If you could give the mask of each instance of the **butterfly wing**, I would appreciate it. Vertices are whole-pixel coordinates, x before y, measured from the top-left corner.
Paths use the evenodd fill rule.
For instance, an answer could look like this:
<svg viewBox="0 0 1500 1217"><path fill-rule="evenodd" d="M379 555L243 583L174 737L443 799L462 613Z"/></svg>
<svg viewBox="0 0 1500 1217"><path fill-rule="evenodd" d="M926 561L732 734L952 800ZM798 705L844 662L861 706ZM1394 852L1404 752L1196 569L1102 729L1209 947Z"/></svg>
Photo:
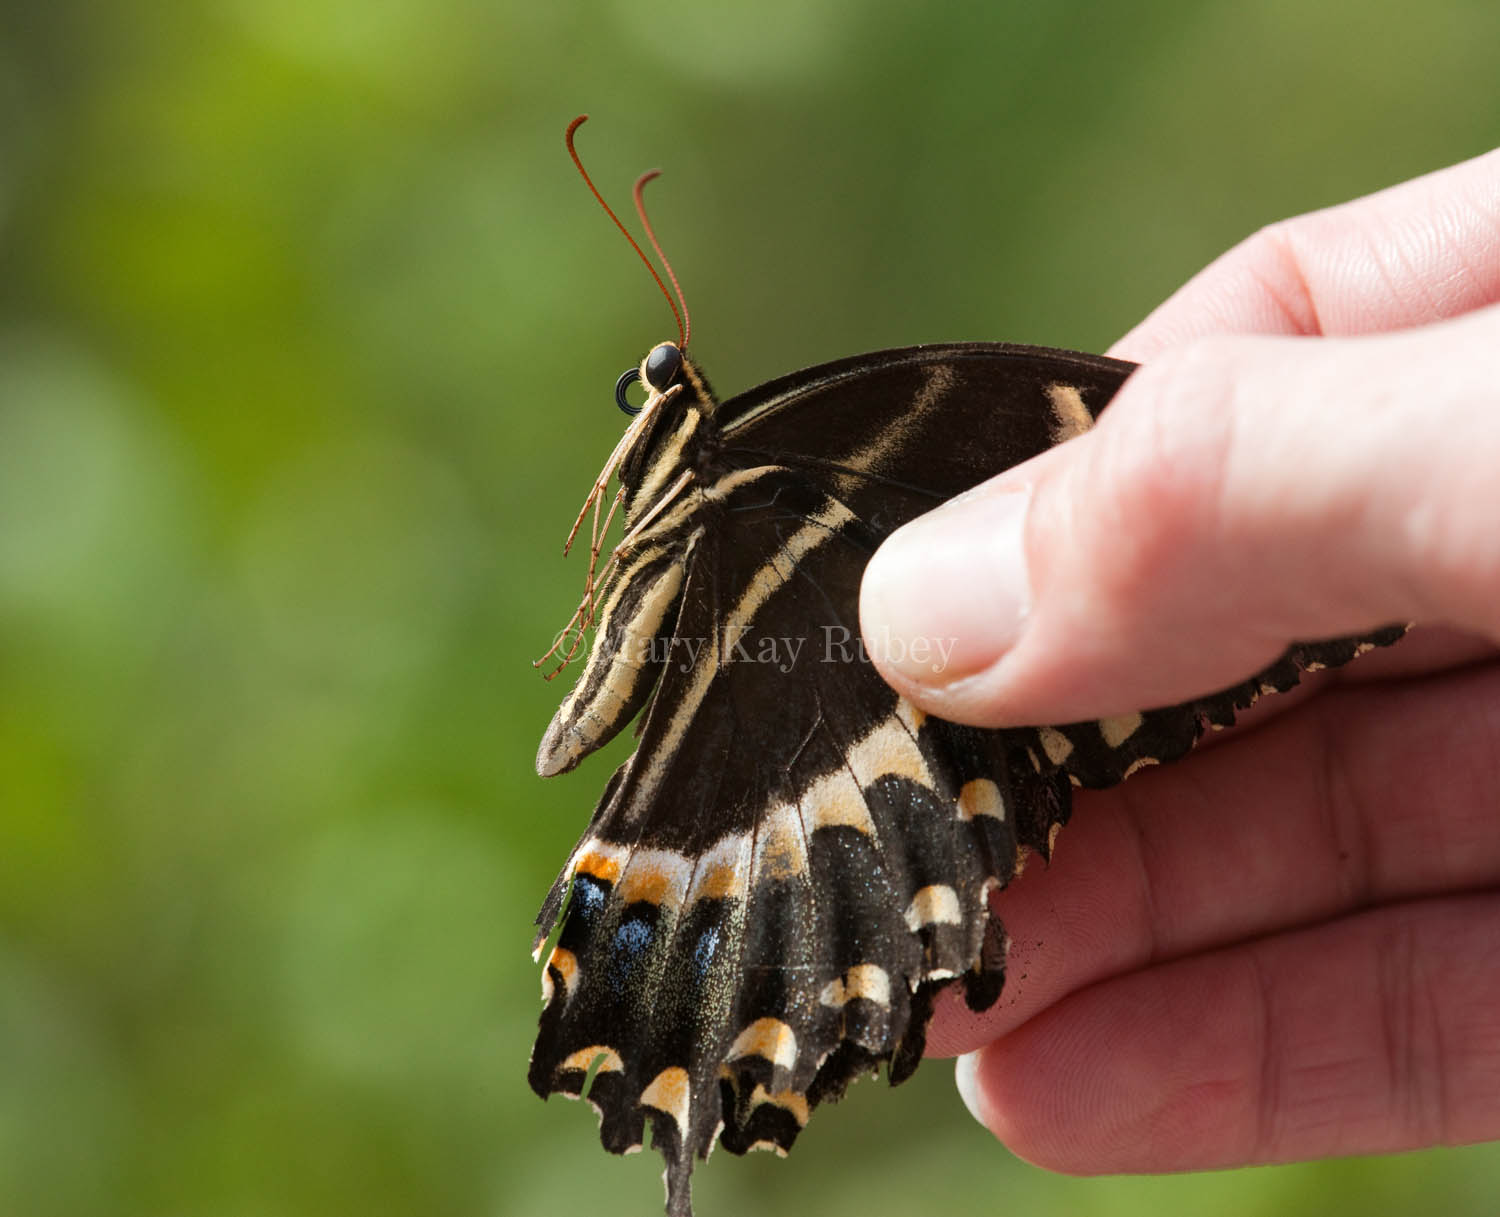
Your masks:
<svg viewBox="0 0 1500 1217"><path fill-rule="evenodd" d="M539 1094L588 1092L601 1114L601 1140L616 1153L640 1146L648 1117L667 1166L669 1214L688 1214L692 1158L705 1156L717 1136L728 1149L789 1148L813 1108L883 1061L895 1083L918 1064L935 993L956 982L975 1009L994 1002L1003 976L1004 935L988 913L987 894L1013 876L1021 848L1044 850L1068 812L1070 782L1107 786L1140 764L1185 752L1209 721L1224 721L1262 682L1279 688L1324 650L1293 652L1272 672L1215 698L1111 722L984 732L924 716L886 687L858 645L857 594L865 563L884 535L924 510L1085 428L1131 370L1130 364L1070 353L977 344L885 352L802 372L725 403L713 481L665 546L637 559L639 593L617 588L579 689L607 683L625 640L654 639L652 667L630 669L631 709L648 698L636 751L616 773L539 916L539 945L561 921L544 973L546 1001L529 1080Z"/></svg>
<svg viewBox="0 0 1500 1217"><path fill-rule="evenodd" d="M882 532L1086 429L1136 365L1076 352L1000 344L969 343L906 348L855 357L775 380L725 403L720 409L726 458L739 466L770 460L805 470L810 477L821 479L863 519Z"/></svg>
<svg viewBox="0 0 1500 1217"><path fill-rule="evenodd" d="M918 1063L934 992L960 978L977 1005L997 996L1004 949L985 911L988 891L1011 878L1022 839L1007 807L1033 808L1019 823L1037 847L1066 809L1066 782L1040 774L1006 733L975 731L924 717L887 687L857 645L858 580L879 536L801 471L773 465L717 504L690 554L673 635L679 661L665 663L634 754L618 772L543 910L543 934L561 910L561 927L547 963L548 999L530 1071L534 1089L580 1094L590 1073L605 1147L621 1153L640 1145L649 1116L656 1146L667 1157L671 1214L687 1212L687 1174L719 1135L729 1149L789 1148L813 1107L883 1060L897 1081Z"/></svg>

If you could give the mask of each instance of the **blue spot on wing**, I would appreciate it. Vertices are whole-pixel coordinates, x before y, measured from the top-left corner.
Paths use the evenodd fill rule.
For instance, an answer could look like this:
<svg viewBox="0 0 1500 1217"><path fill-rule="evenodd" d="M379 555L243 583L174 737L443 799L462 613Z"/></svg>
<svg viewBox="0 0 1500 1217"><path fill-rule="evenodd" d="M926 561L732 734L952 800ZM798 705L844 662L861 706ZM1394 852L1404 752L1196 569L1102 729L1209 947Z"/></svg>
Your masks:
<svg viewBox="0 0 1500 1217"><path fill-rule="evenodd" d="M607 983L617 993L623 993L637 962L651 942L654 932L654 924L640 916L631 916L620 923L612 937L609 954Z"/></svg>
<svg viewBox="0 0 1500 1217"><path fill-rule="evenodd" d="M592 922L606 902L609 885L587 875L580 874L575 877L572 900L578 917L586 923Z"/></svg>
<svg viewBox="0 0 1500 1217"><path fill-rule="evenodd" d="M716 925L709 925L700 936L694 950L694 968L700 981L705 978L715 956L720 940L720 928Z"/></svg>
<svg viewBox="0 0 1500 1217"><path fill-rule="evenodd" d="M643 920L636 918L631 918L620 925L615 933L612 949L615 954L633 957L646 947L651 937L652 927Z"/></svg>

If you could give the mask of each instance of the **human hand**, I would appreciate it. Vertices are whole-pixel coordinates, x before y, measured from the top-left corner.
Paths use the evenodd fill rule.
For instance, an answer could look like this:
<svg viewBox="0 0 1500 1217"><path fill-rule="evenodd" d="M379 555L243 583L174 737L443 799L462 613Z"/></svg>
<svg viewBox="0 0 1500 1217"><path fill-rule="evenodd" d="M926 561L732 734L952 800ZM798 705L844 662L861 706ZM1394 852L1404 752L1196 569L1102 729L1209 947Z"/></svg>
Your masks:
<svg viewBox="0 0 1500 1217"><path fill-rule="evenodd" d="M959 1063L960 1085L974 1114L1022 1157L1066 1172L1171 1171L1500 1138L1500 661L1500 151L1365 199L1271 227L1215 262L1125 338L1112 353L1143 362L1094 429L901 530L869 564L861 604L866 636L959 638L944 679L882 662L887 679L929 712L990 726L1081 720L1180 701L1227 685L1270 662L1290 641L1357 633L1403 619L1440 625L1322 679L1322 697L1270 699L1257 719L1175 765L1145 772L1109 792L1081 792L1054 859L993 899L1014 943L1003 1000L981 1017L952 1001L940 1006L928 1039L934 1053L977 1051Z"/></svg>

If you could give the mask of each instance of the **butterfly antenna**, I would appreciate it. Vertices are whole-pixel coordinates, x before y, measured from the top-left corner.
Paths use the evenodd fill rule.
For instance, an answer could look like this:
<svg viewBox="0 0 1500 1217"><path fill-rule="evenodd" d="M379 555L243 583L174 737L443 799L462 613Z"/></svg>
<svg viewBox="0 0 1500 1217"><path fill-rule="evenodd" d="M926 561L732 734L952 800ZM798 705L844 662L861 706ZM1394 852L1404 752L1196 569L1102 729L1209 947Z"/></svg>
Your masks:
<svg viewBox="0 0 1500 1217"><path fill-rule="evenodd" d="M679 319L680 340L679 349L685 351L690 337L690 314L679 282L652 228L643 202L643 187L660 175L661 170L650 170L640 176L633 187L633 197L637 211L649 240L664 268L681 305L681 315Z"/></svg>
<svg viewBox="0 0 1500 1217"><path fill-rule="evenodd" d="M651 262L600 193L584 167L574 143L575 132L589 116L585 114L577 117L568 126L565 136L566 146L580 174L597 201L620 230L645 265L667 301L679 328L679 334L683 336L682 346L686 345L686 328L676 303ZM667 274L672 275L669 266ZM656 240L652 237L653 246ZM675 276L673 282L676 287Z"/></svg>

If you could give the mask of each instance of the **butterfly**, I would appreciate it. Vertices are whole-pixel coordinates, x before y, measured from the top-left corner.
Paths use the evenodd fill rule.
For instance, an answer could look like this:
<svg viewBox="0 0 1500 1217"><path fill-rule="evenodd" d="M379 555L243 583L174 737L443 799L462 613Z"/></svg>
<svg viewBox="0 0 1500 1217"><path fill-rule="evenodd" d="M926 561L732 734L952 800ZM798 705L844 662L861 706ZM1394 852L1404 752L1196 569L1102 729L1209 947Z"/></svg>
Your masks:
<svg viewBox="0 0 1500 1217"><path fill-rule="evenodd" d="M953 985L975 1011L993 1005L1003 985L1007 938L987 903L1031 851L1046 857L1069 812L1072 787L1102 788L1186 753L1208 726L1225 726L1257 697L1400 636L1399 626L1363 638L1294 645L1270 668L1208 698L1096 721L986 731L928 716L884 684L861 643L856 607L863 568L885 536L936 505L1087 429L1135 366L1093 354L996 343L957 343L884 350L801 370L721 402L689 353L685 303L677 342L660 342L616 384L617 404L634 415L573 527L593 509L590 572L581 606L553 652L563 664L594 638L581 672L546 731L536 759L540 775L565 773L634 720L638 747L609 780L588 826L551 889L537 919L545 999L528 1079L538 1094L587 1095L599 1112L603 1147L619 1154L642 1146L647 1121L666 1164L667 1214L689 1217L691 1168L717 1141L731 1151L788 1150L816 1107L883 1065L895 1085L918 1067L936 995ZM598 567L614 515L623 514L623 538ZM647 394L638 412L626 395L637 379ZM641 221L676 286L641 204Z"/></svg>

